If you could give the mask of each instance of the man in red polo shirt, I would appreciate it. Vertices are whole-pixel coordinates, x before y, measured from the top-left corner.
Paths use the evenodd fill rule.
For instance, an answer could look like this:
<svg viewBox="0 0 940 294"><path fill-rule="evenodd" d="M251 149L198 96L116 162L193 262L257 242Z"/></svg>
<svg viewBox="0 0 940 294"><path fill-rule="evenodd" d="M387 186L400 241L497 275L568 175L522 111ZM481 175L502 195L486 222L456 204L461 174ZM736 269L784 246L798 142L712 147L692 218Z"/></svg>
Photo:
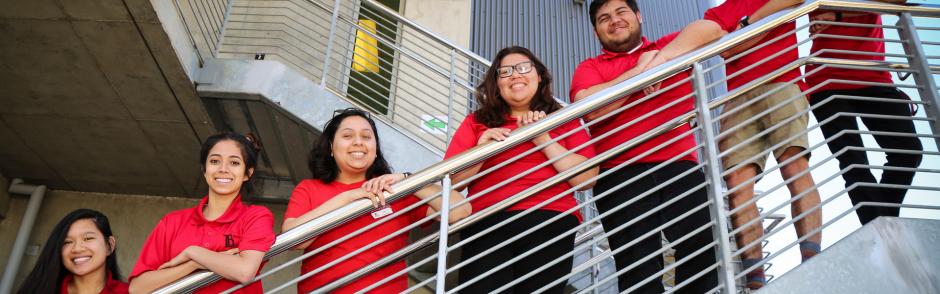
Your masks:
<svg viewBox="0 0 940 294"><path fill-rule="evenodd" d="M716 262L714 252L709 250L693 255L695 251L708 246L712 239L712 234L707 225L709 218L706 189L695 187L705 181L704 175L697 166L696 143L687 124L647 141L601 164L601 170L619 169L598 181L594 188L598 210L610 214L601 220L606 231L614 232L607 238L612 250L616 251L615 260L618 271L639 264L618 276L619 289L623 292L637 285L636 293L662 293L664 289L658 273L663 269L662 258L654 252L662 248L660 230L672 243L676 260L688 259L677 267L675 284L690 282L675 290L679 292L700 293L707 292L717 286L717 272L705 270ZM602 53L581 63L573 74L570 96L575 102L636 75L655 53L672 40L675 34L651 42L640 35L642 19L636 0L601 0L591 2L589 12L595 32L603 47ZM598 153L605 152L691 111L694 105L687 73L683 72L665 80L664 88L679 83L675 88L643 101L647 96L641 92L628 95L613 103L586 116L587 121L600 120L589 128L594 137L608 136L594 144ZM634 105L608 118L601 117L626 105ZM664 228L658 228L686 213L691 213L677 222ZM692 276L704 271L708 272L691 281ZM648 211L656 211L642 218L637 218ZM631 124L621 130L614 130L626 124ZM639 242L628 247L630 242Z"/></svg>
<svg viewBox="0 0 940 294"><path fill-rule="evenodd" d="M804 98L790 99L801 94L800 71L796 69L786 72L767 85L760 86L746 93L725 107L726 111L767 93L768 98L761 98L762 102L747 106L722 120L723 132L773 106L786 101L786 106L776 110L753 123L733 132L720 142L720 149L727 150L738 145L745 145L722 159L724 168L735 168L726 179L729 187L742 186L731 195L731 206L737 207L753 199L753 178L763 170L764 159L759 154L772 148L779 163L792 158L807 148L806 134L801 134L806 128L806 114L799 114L808 108ZM706 12L704 20L694 22L688 26L654 56L651 61L639 67L644 70L653 67L712 41L727 33L740 28L780 10L804 2L800 0L730 0ZM757 62L764 64L731 78L728 83L730 89L735 89L759 77L767 74L795 60L797 56L795 37L791 35L727 64L729 75ZM819 205L819 198L810 175L796 176L808 168L808 154L794 159L782 168L781 172L785 178L796 178L787 186L793 195L806 194L794 201L794 216ZM739 247L756 243L740 257L746 269L752 267L760 261L761 248L758 240L764 233L758 220L737 236ZM727 58L793 30L792 22L742 44L721 55ZM817 208L796 223L798 235L804 236L820 226L822 212ZM751 203L732 216L732 224L739 227L760 217L755 204ZM815 234L800 244L804 258L809 258L819 251L820 234ZM748 273L748 287L756 289L764 285L765 281L762 266ZM783 124L782 128L777 128L756 142L740 143L777 124ZM603 87L613 85L637 74L624 72L630 77L617 77ZM767 62L760 60L781 51L787 51Z"/></svg>
<svg viewBox="0 0 940 294"><path fill-rule="evenodd" d="M821 232L811 233L821 226L822 214L819 195L808 169L808 139L806 133L809 103L803 93L805 89L799 68L794 68L771 80L763 83L726 103L722 111L724 116L720 121L723 138L719 136L719 149L723 152L733 148L738 148L722 158L723 168L732 170L725 178L728 188L737 190L731 193L730 202L732 209L747 204L731 217L734 228L748 225L736 238L739 247L752 246L741 255L743 267L748 269L759 263L762 256L760 243L763 236L763 228L755 201L748 204L754 196L754 177L763 172L766 159L765 150L772 150L776 161L783 164L779 170L783 179L791 181L787 186L794 200L791 206L792 217L806 213L795 225L798 237L807 237L800 243L801 255L804 261L820 252ZM796 61L799 57L796 46L795 23L789 22L771 30L755 41L767 45L746 55L738 54L751 47L737 47L721 55L726 59L737 58L726 63L726 75L740 74L727 80L728 90L732 91L752 81L768 75ZM756 12L768 0L729 0L720 5L705 12L705 19L717 23L724 32L731 32L749 25L749 14ZM765 282L762 265L757 267L747 275L748 288L761 288ZM757 121L745 122L752 117L758 117ZM760 64L750 69L745 68L756 64Z"/></svg>
<svg viewBox="0 0 940 294"><path fill-rule="evenodd" d="M836 155L841 169L847 171L842 175L847 188L860 183L879 183L868 168L869 164L865 150L856 150L849 147L864 147L860 134L853 132L859 129L855 116L851 115L836 116L840 113L860 113L899 117L909 117L913 115L909 104L905 103L860 100L852 97L872 97L908 101L908 96L894 87L890 72L849 69L808 65L806 81L811 88L810 103L816 107L813 112L817 120L824 123L819 127L828 140L828 148ZM885 45L882 27L868 27L816 24L811 27L811 33L816 36L810 53L820 57L884 62ZM847 191L853 204L864 202L902 203L907 189L859 185ZM812 20L831 21L882 26L881 15L861 12L818 11L810 14ZM913 121L905 119L887 119L860 117L869 130L888 133L915 133ZM874 134L874 139L883 149L921 151L923 146L917 137ZM918 168L922 158L921 154L909 153L886 152L886 166L906 168ZM856 213L861 223L865 224L880 216L898 216L900 208L864 206L858 209ZM904 186L911 185L915 172L903 170L883 169L880 183ZM858 37L852 40L832 38L827 35ZM856 84L851 81L881 84L876 86ZM907 1L896 0L887 2L903 3ZM835 53L829 50L843 50Z"/></svg>
<svg viewBox="0 0 940 294"><path fill-rule="evenodd" d="M783 178L792 180L787 186L794 199L790 212L795 216L809 211L795 226L798 237L804 237L820 227L822 219L819 196L810 173L799 175L808 169L808 154L799 155L808 149L808 140L805 132L808 119L808 104L803 93L807 86L801 81L799 68L794 68L736 97L724 106L718 148L723 152L735 148L722 158L723 168L732 170L725 178L728 188L736 190L730 194L731 208L738 208L754 198L754 178L764 170L765 150L772 150L777 162L789 162L779 169ZM714 40L719 36L742 28L781 9L802 3L802 0L729 0L705 12L704 20L697 21L683 30L673 43L662 50L646 67L650 68ZM789 22L720 54L725 59L737 58L727 63L728 88L732 91L794 62L798 57L794 22ZM756 203L750 203L732 215L732 225L737 228L754 221L735 237L739 247L750 246L741 256L744 269L755 267L761 260L760 240L763 232ZM815 233L800 243L801 255L804 261L820 252L821 233ZM762 265L747 273L747 287L753 289L761 288L766 283ZM742 52L769 41L769 44L746 55L738 56ZM755 121L744 123L754 117L760 117ZM761 114L769 109L769 113Z"/></svg>

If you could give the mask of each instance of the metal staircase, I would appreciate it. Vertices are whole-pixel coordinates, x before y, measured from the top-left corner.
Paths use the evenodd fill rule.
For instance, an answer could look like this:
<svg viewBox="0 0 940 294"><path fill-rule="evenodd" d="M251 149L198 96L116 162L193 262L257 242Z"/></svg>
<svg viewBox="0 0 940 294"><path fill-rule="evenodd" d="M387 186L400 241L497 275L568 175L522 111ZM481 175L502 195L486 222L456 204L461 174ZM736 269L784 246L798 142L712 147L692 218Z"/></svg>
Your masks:
<svg viewBox="0 0 940 294"><path fill-rule="evenodd" d="M911 17L940 19L940 6L898 6L859 1L811 1L768 18L680 58L657 67L646 75L635 77L556 112L547 119L520 130L504 142L483 145L443 162L439 158L456 126L472 107L473 88L489 63L373 1L308 0L264 1L235 0L212 6L199 4L210 0L187 0L180 9L193 33L194 42L204 62L196 77L197 87L209 110L224 125L235 125L239 122L265 121L256 115L267 112L266 121L279 122L278 116L292 121L312 135L336 108L356 106L368 109L380 117L383 140L390 140L386 152L406 152L405 162L391 164L419 172L394 186L397 193L388 195L392 202L427 184L449 179L449 175L614 101L680 72L691 71L694 77L685 81L701 87L686 98L698 100L698 108L666 124L513 197L496 207L504 207L539 190L564 180L652 137L694 120L699 123L693 129L701 144L689 152L702 152L704 162L697 165L711 177L699 186L707 188L712 198L698 209L710 209L714 219L698 230L715 230L716 239L702 247L700 254L718 253L719 261L710 267L723 277L714 292L730 293L739 291L744 273L736 261L742 252L731 239L737 231L728 225L727 193L715 155L706 152L716 140L704 131L717 120L711 114L743 90L716 96L710 90L715 84L702 85L703 77L721 65L709 66L704 62L747 39L818 9L857 10L898 15L905 21L891 27L903 31L938 30L932 27L917 27ZM907 52L891 53L905 58L884 63L860 63L806 56L786 66L791 69L810 64L849 68L858 67L914 73L918 83L911 87L922 95L910 103L924 105L928 115L913 119L928 122L933 129L915 136L940 141L934 78L940 69L921 60L937 59L937 55L907 48ZM610 249L602 244L612 228L601 229L589 218L599 216L591 210L594 201L588 196L579 207L588 219L570 234L579 234L581 261L565 279L574 283L590 276L590 281L578 291L604 291L620 273L609 271L599 275L603 266L610 268ZM369 210L369 203L356 202L278 236L268 258ZM764 205L760 221L773 221L764 238L754 241L764 244L791 226L801 216L785 219L779 215L793 200ZM160 294L193 289L217 277L201 271L162 289ZM372 267L403 258L434 243L440 235L434 234L420 239ZM821 166L833 157L827 158L810 168L822 187L845 172L827 173ZM769 253L762 267L778 260L784 252L795 250L797 241L788 240ZM493 212L487 209L442 230L454 233ZM938 45L903 34L898 41L914 48ZM766 199L784 190L782 181L755 197ZM285 146L300 145L283 132L273 131ZM821 230L856 210L857 205L828 221ZM685 260L679 259L664 269L664 274L680 268ZM847 190L841 190L814 209L826 207ZM411 290L433 284L434 276L418 282ZM445 252L436 252L438 258L443 258L460 246L459 242ZM755 86L774 78L767 75L746 86ZM907 187L931 191L940 190L934 185ZM789 272L771 284L787 284ZM925 173L937 173L935 166L915 170ZM436 269L452 274L459 265ZM937 206L909 206L899 206L936 210ZM299 174L289 171L283 178L296 178ZM768 168L765 174L780 169L779 165ZM921 153L934 156L940 153L929 150ZM346 282L337 281L325 292ZM434 255L416 262L426 264ZM297 153L284 148L284 156ZM375 93L382 93L381 99L372 99ZM814 141L813 150L823 145ZM205 9L200 7L217 7L226 9ZM806 30L809 24L796 28Z"/></svg>
<svg viewBox="0 0 940 294"><path fill-rule="evenodd" d="M829 247L818 256L799 267L792 270L757 293L940 293L940 257L936 254L940 237L940 221L934 220L881 217L870 223Z"/></svg>

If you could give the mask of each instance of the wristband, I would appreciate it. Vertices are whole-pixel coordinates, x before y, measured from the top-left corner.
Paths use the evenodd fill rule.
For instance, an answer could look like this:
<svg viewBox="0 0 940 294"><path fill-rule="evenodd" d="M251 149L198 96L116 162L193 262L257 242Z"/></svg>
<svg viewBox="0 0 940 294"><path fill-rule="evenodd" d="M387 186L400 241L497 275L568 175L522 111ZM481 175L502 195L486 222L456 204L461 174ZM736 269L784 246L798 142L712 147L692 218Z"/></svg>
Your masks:
<svg viewBox="0 0 940 294"><path fill-rule="evenodd" d="M750 25L749 18L749 16L743 16L739 22L742 28L748 27L746 26Z"/></svg>
<svg viewBox="0 0 940 294"><path fill-rule="evenodd" d="M404 172L402 173L404 176L404 178L407 178L413 174L410 172Z"/></svg>

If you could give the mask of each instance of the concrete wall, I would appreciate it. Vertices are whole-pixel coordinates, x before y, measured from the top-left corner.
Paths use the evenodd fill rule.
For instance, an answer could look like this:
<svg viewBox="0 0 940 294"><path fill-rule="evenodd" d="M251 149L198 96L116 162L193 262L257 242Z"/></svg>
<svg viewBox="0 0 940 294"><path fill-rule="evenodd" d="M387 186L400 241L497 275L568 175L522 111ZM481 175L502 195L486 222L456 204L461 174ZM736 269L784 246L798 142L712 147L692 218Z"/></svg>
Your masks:
<svg viewBox="0 0 940 294"><path fill-rule="evenodd" d="M133 195L123 195L50 190L44 199L27 247L27 255L23 259L16 281L16 289L34 265L39 254L54 225L66 214L77 208L88 208L100 211L108 216L117 240L118 259L122 274L126 277L133 268L142 245L152 229L162 216L171 211L196 205L200 199ZM0 264L6 264L26 206L27 196L21 195L12 195L6 217L0 223ZM283 271L264 280L265 288L270 289L299 275L299 264ZM282 254L266 265L266 269L272 268L292 258L300 255L297 251ZM274 212L276 227L281 223L285 205L262 204Z"/></svg>

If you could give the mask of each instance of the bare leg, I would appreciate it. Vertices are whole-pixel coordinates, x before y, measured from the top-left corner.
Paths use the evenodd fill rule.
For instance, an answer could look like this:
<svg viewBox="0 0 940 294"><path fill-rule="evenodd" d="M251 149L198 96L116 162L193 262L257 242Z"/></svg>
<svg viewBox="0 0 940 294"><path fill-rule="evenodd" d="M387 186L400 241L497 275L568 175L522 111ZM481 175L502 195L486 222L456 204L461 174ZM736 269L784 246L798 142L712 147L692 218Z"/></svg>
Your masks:
<svg viewBox="0 0 940 294"><path fill-rule="evenodd" d="M733 210L754 198L754 182L744 183L756 176L757 170L756 165L749 164L731 172L725 179L729 189L733 189L739 186L742 186L730 195L730 205ZM763 234L763 228L762 223L758 221L740 232L736 236L737 246L741 248L759 239ZM755 219L759 218L759 214L756 203L749 204L731 216L731 220L734 228L738 228ZM751 247L742 254L742 259L761 259L762 246L758 245Z"/></svg>
<svg viewBox="0 0 940 294"><path fill-rule="evenodd" d="M795 196L808 190L810 191L791 204L791 216L795 217L800 214L815 209L800 220L795 222L795 228L798 236L802 237L817 229L821 226L822 218L822 208L817 208L820 204L820 197L818 192L815 188L815 184L810 172L798 177L793 181L787 185L790 192L791 196ZM808 160L802 156L787 165L780 169L782 177L786 180L796 177L800 173L808 169ZM804 149L797 147L790 147L784 153L778 161L784 161L802 151ZM821 232L818 232L805 240L820 244L821 240Z"/></svg>

